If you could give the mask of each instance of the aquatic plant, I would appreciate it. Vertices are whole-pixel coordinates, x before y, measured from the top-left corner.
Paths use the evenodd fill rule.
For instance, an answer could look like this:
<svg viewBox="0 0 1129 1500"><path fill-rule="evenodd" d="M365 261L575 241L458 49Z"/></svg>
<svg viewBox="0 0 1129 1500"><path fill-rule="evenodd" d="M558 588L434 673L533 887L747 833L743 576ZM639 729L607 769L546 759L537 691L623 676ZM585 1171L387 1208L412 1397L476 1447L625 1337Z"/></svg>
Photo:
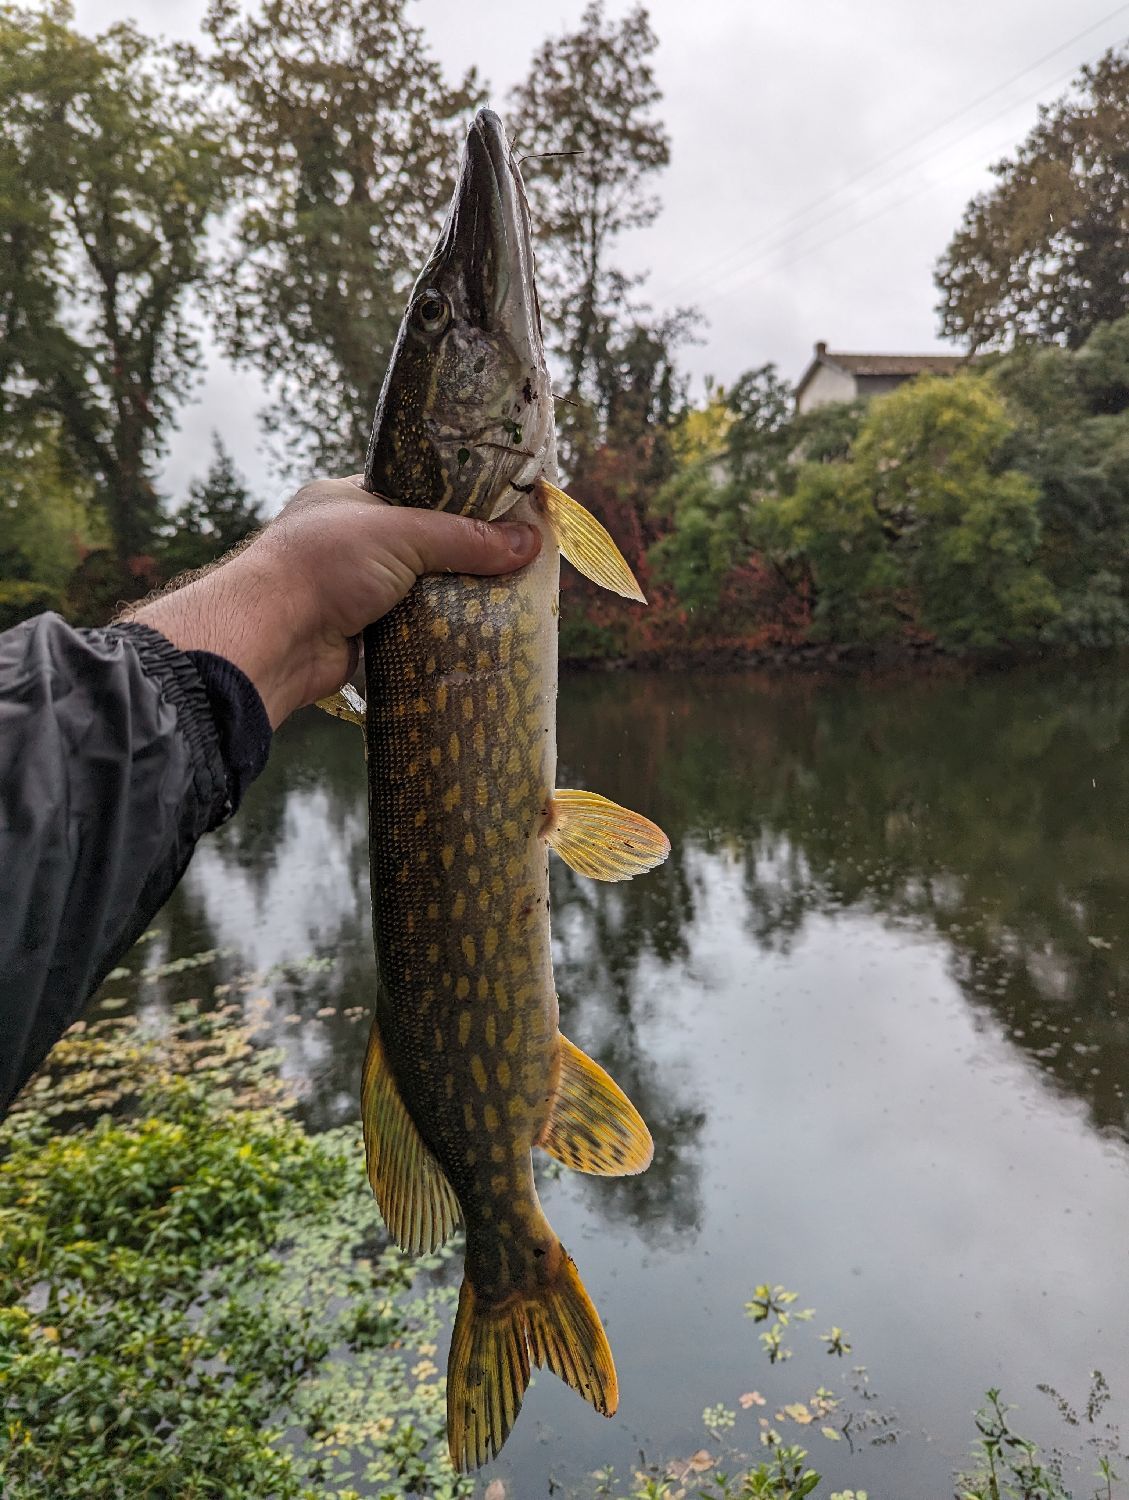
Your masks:
<svg viewBox="0 0 1129 1500"><path fill-rule="evenodd" d="M0 1473L5 1500L127 1495L351 1500L362 1493L394 1500L414 1493L449 1500L473 1488L453 1475L445 1454L443 1386L435 1360L439 1327L453 1295L429 1276L441 1258L411 1264L385 1245L374 1204L356 1185L364 1177L358 1129L309 1136L290 1116L268 1063L233 1018L181 1016L168 1036L148 1039L134 1021L102 1022L62 1043L49 1074L0 1133ZM57 1127L82 1096L76 1081L107 1112L63 1134Z"/></svg>

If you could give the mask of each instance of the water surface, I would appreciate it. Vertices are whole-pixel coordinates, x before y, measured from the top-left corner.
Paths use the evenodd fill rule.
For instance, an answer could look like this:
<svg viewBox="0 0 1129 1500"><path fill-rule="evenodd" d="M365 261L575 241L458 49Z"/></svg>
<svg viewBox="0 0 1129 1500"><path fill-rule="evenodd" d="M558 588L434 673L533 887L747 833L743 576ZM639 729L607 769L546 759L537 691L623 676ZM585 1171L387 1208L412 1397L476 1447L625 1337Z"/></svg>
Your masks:
<svg viewBox="0 0 1129 1500"><path fill-rule="evenodd" d="M853 1445L786 1422L834 1487L867 1487L873 1497L945 1497L974 1437L971 1414L991 1384L1020 1407L1016 1423L1044 1440L1063 1434L1040 1382L1082 1401L1092 1368L1103 1370L1121 1413L1129 1412L1129 1156L1127 1119L1129 900L1129 690L1115 664L1019 671L958 681L769 681L749 676L621 675L568 678L560 698L561 784L590 787L655 817L672 837L664 868L620 887L585 882L554 861L553 920L563 1030L611 1070L652 1126L657 1158L646 1176L619 1183L565 1176L546 1185L547 1208L608 1325L623 1391L619 1416L604 1423L550 1376L539 1380L497 1469L520 1500L536 1500L610 1462L619 1470L720 1445L702 1426L703 1408L721 1404L737 1413L724 1441L755 1449L759 1419L825 1386L850 1399ZM227 948L233 972L317 956L328 962L275 989L264 1020L304 1088L304 1115L315 1127L352 1119L372 989L363 757L355 730L311 713L289 723L238 819L203 844L160 922L168 955ZM793 1358L771 1366L742 1307L761 1281L796 1289L816 1319L788 1331ZM817 1337L836 1323L849 1335L851 1354L830 1357ZM739 1396L756 1390L768 1404L741 1409Z"/></svg>

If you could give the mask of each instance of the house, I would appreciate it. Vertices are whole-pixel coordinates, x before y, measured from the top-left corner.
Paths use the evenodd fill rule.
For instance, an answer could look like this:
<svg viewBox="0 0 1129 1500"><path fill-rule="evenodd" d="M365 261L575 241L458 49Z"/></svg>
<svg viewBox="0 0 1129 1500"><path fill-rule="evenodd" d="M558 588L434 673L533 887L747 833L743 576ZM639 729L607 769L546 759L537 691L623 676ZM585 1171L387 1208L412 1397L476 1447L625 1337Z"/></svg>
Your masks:
<svg viewBox="0 0 1129 1500"><path fill-rule="evenodd" d="M829 351L825 342L815 343L813 359L796 387L795 406L798 415L830 403L868 399L888 392L918 375L952 375L970 362L967 355L901 355L846 353Z"/></svg>

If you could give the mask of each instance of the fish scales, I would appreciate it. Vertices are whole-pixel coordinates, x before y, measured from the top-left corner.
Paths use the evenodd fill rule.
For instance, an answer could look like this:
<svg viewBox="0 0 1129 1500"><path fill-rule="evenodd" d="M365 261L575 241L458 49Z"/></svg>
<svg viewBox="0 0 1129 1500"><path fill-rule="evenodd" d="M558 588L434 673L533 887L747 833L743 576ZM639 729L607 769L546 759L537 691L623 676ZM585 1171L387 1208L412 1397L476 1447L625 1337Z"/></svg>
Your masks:
<svg viewBox="0 0 1129 1500"><path fill-rule="evenodd" d="M500 1298L513 1291L520 1263L527 1273L543 1259L552 1239L535 1194L530 1148L544 1129L558 1074L557 1007L550 952L547 846L542 836L554 789L557 652L555 609L560 556L551 534L535 562L504 584L472 577L425 579L366 636L371 870L379 976L377 1020L405 1105L457 1195L467 1225L467 1268L482 1294Z"/></svg>

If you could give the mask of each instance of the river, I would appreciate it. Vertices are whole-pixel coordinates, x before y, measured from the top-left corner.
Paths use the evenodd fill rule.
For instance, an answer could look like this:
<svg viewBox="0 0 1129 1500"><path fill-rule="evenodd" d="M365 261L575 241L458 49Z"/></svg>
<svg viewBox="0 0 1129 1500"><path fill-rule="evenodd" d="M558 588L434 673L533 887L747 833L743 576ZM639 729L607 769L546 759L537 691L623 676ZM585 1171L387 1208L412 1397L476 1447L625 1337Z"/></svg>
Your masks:
<svg viewBox="0 0 1129 1500"><path fill-rule="evenodd" d="M732 1448L755 1451L762 1418L807 1448L829 1485L902 1500L946 1497L975 1435L971 1415L991 1385L1019 1408L1014 1423L1041 1441L1083 1444L1091 1428L1065 1429L1042 1383L1082 1406L1095 1368L1114 1392L1100 1422L1129 1409L1129 1124L1124 1093L1129 1075L1129 686L1114 663L1010 671L957 680L770 680L746 675L630 674L566 677L560 696L560 784L591 787L658 820L673 842L667 865L624 886L588 883L553 861L553 922L563 1030L607 1067L640 1108L656 1139L655 1164L638 1180L557 1177L545 1184L547 1208L608 1326L622 1384L619 1416L604 1423L551 1376L538 1381L495 1473L523 1500L580 1485L591 1470ZM325 960L276 983L260 1020L284 1053L312 1127L352 1120L372 989L363 754L357 731L309 711L286 725L240 816L204 843L159 923L164 957L225 948L233 968L263 969L312 956ZM759 1283L784 1286L816 1315L781 1332L790 1357L772 1363L745 1308ZM842 1400L829 1419L802 1420L820 1386ZM702 1411L722 1405L733 1424L708 1432ZM832 1324L843 1330L850 1352L828 1352ZM848 1441L820 1435L852 1413Z"/></svg>

